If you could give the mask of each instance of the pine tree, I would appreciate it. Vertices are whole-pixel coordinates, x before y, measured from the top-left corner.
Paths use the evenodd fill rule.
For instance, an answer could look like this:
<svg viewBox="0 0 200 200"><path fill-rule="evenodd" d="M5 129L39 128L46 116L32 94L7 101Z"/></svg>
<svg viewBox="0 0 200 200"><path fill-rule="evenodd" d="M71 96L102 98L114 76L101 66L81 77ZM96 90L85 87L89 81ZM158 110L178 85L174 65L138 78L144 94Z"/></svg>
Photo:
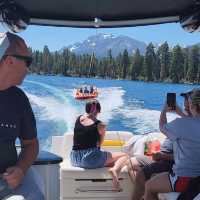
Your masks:
<svg viewBox="0 0 200 200"><path fill-rule="evenodd" d="M136 51L133 57L132 67L131 72L131 78L132 80L136 80L139 76L142 69L143 60L141 54L140 56L140 52L139 49L136 49Z"/></svg>
<svg viewBox="0 0 200 200"><path fill-rule="evenodd" d="M173 48L172 55L172 59L170 69L170 78L174 83L178 83L183 79L184 75L184 57L183 52L180 46L178 45L177 45Z"/></svg>
<svg viewBox="0 0 200 200"><path fill-rule="evenodd" d="M123 53L122 60L122 69L123 67L122 78L125 79L126 79L127 75L128 68L130 63L128 53L129 52L125 49Z"/></svg>
<svg viewBox="0 0 200 200"><path fill-rule="evenodd" d="M43 51L42 58L42 62L43 70L44 72L49 74L51 71L50 67L51 69L50 62L50 52L47 45L45 45Z"/></svg>
<svg viewBox="0 0 200 200"><path fill-rule="evenodd" d="M184 80L188 79L187 78L187 74L189 66L189 55L190 51L189 53L189 48L185 48L184 50L183 48L184 62L184 73L183 77L184 75Z"/></svg>
<svg viewBox="0 0 200 200"><path fill-rule="evenodd" d="M151 43L147 46L145 55L144 60L144 72L145 80L149 81L153 81L154 71L156 63L156 58L154 50L154 47L152 43Z"/></svg>
<svg viewBox="0 0 200 200"><path fill-rule="evenodd" d="M190 53L189 54L189 61L187 75L187 80L191 81L189 82L193 82L197 81L198 77L198 70L200 62L199 57L199 47L196 45L194 45L191 49Z"/></svg>
<svg viewBox="0 0 200 200"><path fill-rule="evenodd" d="M170 56L169 47L167 42L166 42L160 46L158 50L159 52L160 68L160 80L162 80L162 81L166 79L167 78L169 74L170 60Z"/></svg>

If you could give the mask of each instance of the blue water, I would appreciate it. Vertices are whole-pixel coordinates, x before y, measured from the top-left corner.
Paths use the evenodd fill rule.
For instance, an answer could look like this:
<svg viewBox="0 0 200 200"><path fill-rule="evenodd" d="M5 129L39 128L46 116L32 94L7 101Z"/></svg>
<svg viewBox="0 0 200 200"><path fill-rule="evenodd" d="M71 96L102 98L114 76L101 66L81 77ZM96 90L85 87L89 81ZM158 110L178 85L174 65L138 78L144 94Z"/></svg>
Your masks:
<svg viewBox="0 0 200 200"><path fill-rule="evenodd" d="M160 111L163 105L165 98L167 92L175 92L178 94L192 89L197 86L182 84L149 83L132 81L94 79L80 78L75 78L56 76L47 76L29 75L25 80L22 87L28 96L32 105L37 121L38 134L41 146L44 149L48 149L51 144L51 135L63 135L65 132L72 131L76 117L85 112L84 111L85 102L76 100L74 98L74 89L84 84L91 84L96 86L99 88L100 92L98 99L100 102L102 107L102 111L99 116L99 119L105 122L108 130L119 130L130 131L136 134L140 134L151 131L158 131L158 122ZM177 100L182 107L183 101L182 97L178 96ZM173 113L168 115L170 120L174 119L177 116Z"/></svg>

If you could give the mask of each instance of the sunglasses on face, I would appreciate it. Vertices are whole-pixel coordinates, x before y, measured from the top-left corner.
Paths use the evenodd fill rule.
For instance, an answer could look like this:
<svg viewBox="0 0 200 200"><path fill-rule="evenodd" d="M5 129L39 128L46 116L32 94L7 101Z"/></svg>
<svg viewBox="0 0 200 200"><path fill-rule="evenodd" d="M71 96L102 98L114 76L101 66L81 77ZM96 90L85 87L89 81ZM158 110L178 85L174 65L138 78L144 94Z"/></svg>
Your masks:
<svg viewBox="0 0 200 200"><path fill-rule="evenodd" d="M19 60L21 60L25 62L27 67L29 67L31 65L32 61L32 57L19 55L6 55L3 57L10 56L11 56Z"/></svg>
<svg viewBox="0 0 200 200"><path fill-rule="evenodd" d="M14 57L19 60L21 60L25 62L27 67L29 67L31 65L32 61L32 57L25 56L17 55L11 55Z"/></svg>

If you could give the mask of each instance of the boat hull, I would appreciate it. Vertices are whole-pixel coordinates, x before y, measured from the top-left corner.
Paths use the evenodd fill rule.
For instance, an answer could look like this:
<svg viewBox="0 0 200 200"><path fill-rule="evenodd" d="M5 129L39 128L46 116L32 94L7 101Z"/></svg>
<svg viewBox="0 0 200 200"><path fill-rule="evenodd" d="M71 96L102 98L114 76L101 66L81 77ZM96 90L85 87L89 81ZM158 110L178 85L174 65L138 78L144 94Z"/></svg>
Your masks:
<svg viewBox="0 0 200 200"><path fill-rule="evenodd" d="M81 95L75 96L75 99L80 100L90 99L98 97L98 93L97 95Z"/></svg>

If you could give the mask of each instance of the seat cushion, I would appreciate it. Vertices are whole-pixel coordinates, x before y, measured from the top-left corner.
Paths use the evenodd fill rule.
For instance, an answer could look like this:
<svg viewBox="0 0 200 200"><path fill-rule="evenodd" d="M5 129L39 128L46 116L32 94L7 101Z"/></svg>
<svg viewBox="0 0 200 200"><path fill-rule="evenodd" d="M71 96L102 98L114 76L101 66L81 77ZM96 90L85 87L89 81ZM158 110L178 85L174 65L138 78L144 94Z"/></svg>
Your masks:
<svg viewBox="0 0 200 200"><path fill-rule="evenodd" d="M94 169L86 169L78 167L75 167L71 165L70 161L66 159L60 166L61 166L61 177L66 178L82 178L89 179L87 178L96 179L110 179L112 178L109 172L107 167ZM126 178L128 177L128 173L126 168L125 166L122 170L122 173L120 173L120 178Z"/></svg>

